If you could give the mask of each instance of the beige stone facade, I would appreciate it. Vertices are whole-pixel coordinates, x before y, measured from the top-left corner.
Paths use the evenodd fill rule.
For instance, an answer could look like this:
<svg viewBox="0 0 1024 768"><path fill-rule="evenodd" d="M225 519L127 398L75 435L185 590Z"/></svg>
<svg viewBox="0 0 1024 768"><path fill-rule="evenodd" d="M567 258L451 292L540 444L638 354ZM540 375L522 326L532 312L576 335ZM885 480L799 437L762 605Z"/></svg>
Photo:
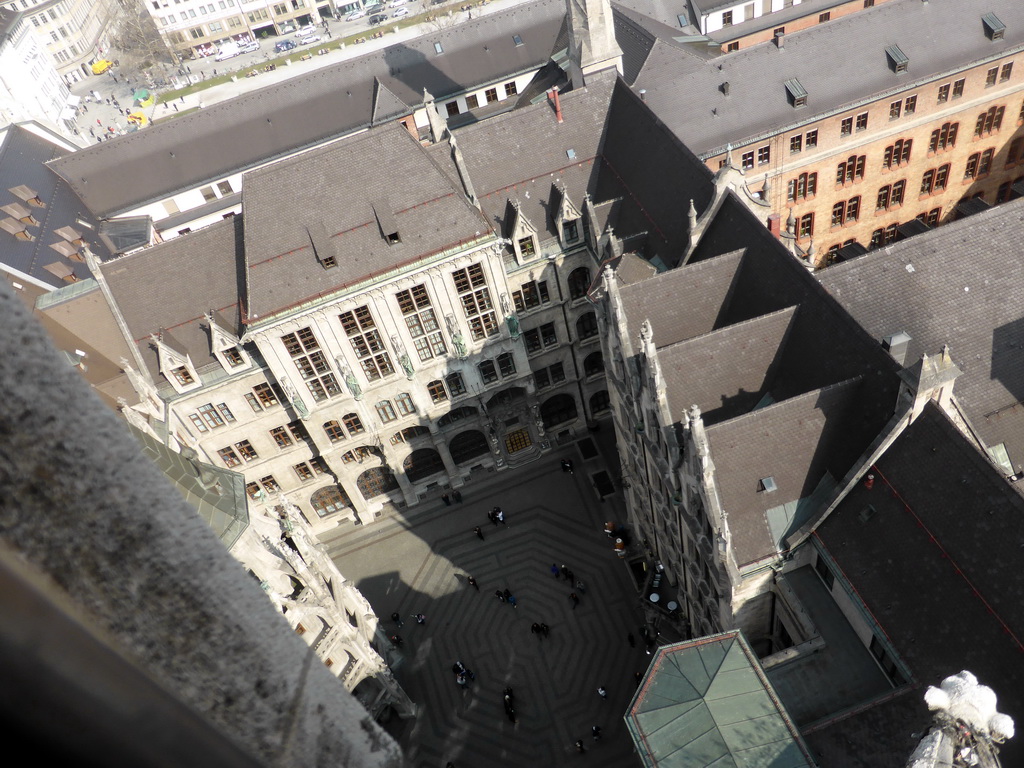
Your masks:
<svg viewBox="0 0 1024 768"><path fill-rule="evenodd" d="M733 163L744 171L750 189L768 188L767 199L784 224L790 216L799 247L805 252L813 246L816 267L826 264L839 248L854 241L868 248L894 241L899 226L918 217L930 225L951 221L959 201L980 196L990 204L1008 201L1012 184L1024 179L1021 154L1024 150L1024 63L1019 55L989 59L965 70L933 77L925 84L867 99L858 106L814 119L783 132L772 132L732 149ZM704 157L710 168L717 169L725 162L725 152Z"/></svg>

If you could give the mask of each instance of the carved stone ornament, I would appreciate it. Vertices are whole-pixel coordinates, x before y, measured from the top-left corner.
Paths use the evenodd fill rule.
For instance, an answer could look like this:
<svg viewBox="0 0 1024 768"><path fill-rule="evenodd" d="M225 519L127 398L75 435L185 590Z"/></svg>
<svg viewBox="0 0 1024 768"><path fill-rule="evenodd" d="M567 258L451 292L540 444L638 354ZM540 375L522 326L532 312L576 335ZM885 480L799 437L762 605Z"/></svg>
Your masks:
<svg viewBox="0 0 1024 768"><path fill-rule="evenodd" d="M448 329L451 336L456 355L460 359L466 359L468 356L468 349L463 336L454 315L448 314L445 318Z"/></svg>
<svg viewBox="0 0 1024 768"><path fill-rule="evenodd" d="M301 419L305 420L309 415L309 411L295 387L287 377L283 377L281 382L290 403L295 410L299 415Z"/></svg>
<svg viewBox="0 0 1024 768"><path fill-rule="evenodd" d="M347 364L343 357L337 356L336 362L347 387L350 393L357 400L362 400L362 390L357 380L352 371Z"/></svg>
<svg viewBox="0 0 1024 768"><path fill-rule="evenodd" d="M392 334L390 338L394 350L398 360L406 376L407 380L412 381L415 375L415 371L412 361L405 348L400 337L396 334Z"/></svg>

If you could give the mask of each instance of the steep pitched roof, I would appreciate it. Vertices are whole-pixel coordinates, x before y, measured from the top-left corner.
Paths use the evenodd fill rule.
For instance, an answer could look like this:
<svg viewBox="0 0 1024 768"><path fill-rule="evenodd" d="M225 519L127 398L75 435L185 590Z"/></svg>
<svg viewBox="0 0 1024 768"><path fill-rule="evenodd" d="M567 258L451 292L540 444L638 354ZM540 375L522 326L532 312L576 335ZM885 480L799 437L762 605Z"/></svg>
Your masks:
<svg viewBox="0 0 1024 768"><path fill-rule="evenodd" d="M241 237L241 217L237 216L210 226L110 262L103 266L103 273L131 334L153 378L160 382L157 353L149 337L161 329L168 331L197 368L219 363L212 354L205 312L215 309L232 332L239 333L238 302L240 285Z"/></svg>
<svg viewBox="0 0 1024 768"><path fill-rule="evenodd" d="M1024 6L1016 0L961 0L953 4L892 0L865 12L854 13L787 36L784 52L765 42L707 62L679 47L657 43L632 87L646 90L646 100L658 116L699 155L723 151L727 143L739 144L800 125L833 111L852 107L881 93L912 88L916 82L928 82L940 74L1024 48ZM897 76L889 67L885 47L896 42L910 59L910 74ZM795 110L788 101L784 82L796 77L809 93L807 108ZM987 12L996 12L1006 26L1005 38L993 41L986 37L980 17ZM836 77L833 69L821 65L826 61L842 61L844 70L857 73L857 77ZM731 85L727 97L720 88L724 81Z"/></svg>
<svg viewBox="0 0 1024 768"><path fill-rule="evenodd" d="M40 224L27 230L35 239L31 241L20 240L8 232L0 231L0 260L8 267L55 288L66 284L44 267L55 263L80 279L89 278L90 271L84 262L67 258L49 246L65 240L54 231L63 227L70 227L80 234L99 258L108 259L111 254L96 232L97 223L80 200L64 181L46 166L47 161L72 154L69 148L59 143L57 137L50 140L20 125L10 125L4 130L0 147L0 205L16 204L27 209ZM21 186L29 187L45 203L42 208L29 205L7 190ZM7 212L0 212L0 218L9 218ZM87 223L89 227L77 223L78 218Z"/></svg>
<svg viewBox="0 0 1024 768"><path fill-rule="evenodd" d="M469 203L462 190L431 159L422 146L401 125L389 124L344 141L253 171L245 177L243 192L247 297L246 317L251 322L458 245L489 236L490 230L484 217ZM317 239L330 244L338 265L325 268ZM395 229L399 239L391 243L383 229Z"/></svg>
<svg viewBox="0 0 1024 768"><path fill-rule="evenodd" d="M1024 200L1018 200L908 239L820 272L821 285L879 342L885 336L905 330L912 338L906 363L912 364L923 354L936 354L945 343L963 373L954 384L954 392L973 426L989 446L1004 443L1015 471L1024 466L1024 317L1019 289L1024 282L1024 265L1019 255L1019 245L1024 239Z"/></svg>
<svg viewBox="0 0 1024 768"><path fill-rule="evenodd" d="M51 164L99 217L111 216L292 153L367 126L398 109L399 102L409 105L408 113L421 103L424 87L439 98L503 77L539 68L551 57L565 11L561 0L536 0L330 66L238 97L116 139L91 146ZM383 111L375 111L375 83L377 79L394 97ZM518 34L523 45L515 44L512 34ZM443 53L435 53L435 43L441 44Z"/></svg>
<svg viewBox="0 0 1024 768"><path fill-rule="evenodd" d="M918 684L935 684L954 672L967 668L998 693L1000 709L1020 723L1024 718L1024 574L1016 566L1024 537L1024 497L1002 480L985 457L972 447L937 406L930 404L876 463L874 488L856 487L817 531L818 540L838 566L838 575L849 582ZM862 766L889 764L892 754L906 755L907 730L920 730L931 720L917 689L901 699L885 702L807 736L825 765ZM1019 765L1024 759L1024 742L1012 739L1000 748L1003 765ZM894 732L892 722L918 724Z"/></svg>

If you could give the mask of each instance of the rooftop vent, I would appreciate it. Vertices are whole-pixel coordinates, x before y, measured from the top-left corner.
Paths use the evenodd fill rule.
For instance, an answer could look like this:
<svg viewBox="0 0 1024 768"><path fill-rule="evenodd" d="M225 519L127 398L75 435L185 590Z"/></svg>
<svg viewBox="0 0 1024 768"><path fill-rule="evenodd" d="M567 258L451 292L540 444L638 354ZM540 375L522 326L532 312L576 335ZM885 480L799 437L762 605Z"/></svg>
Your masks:
<svg viewBox="0 0 1024 768"><path fill-rule="evenodd" d="M28 226L39 226L39 222L33 216L30 210L16 202L11 204L0 206L0 210L6 213L13 218L18 220Z"/></svg>
<svg viewBox="0 0 1024 768"><path fill-rule="evenodd" d="M986 13L982 18L986 36L991 40L996 40L1003 39L1005 32L1005 24L993 13Z"/></svg>
<svg viewBox="0 0 1024 768"><path fill-rule="evenodd" d="M81 233L69 226L64 226L54 230L54 233L63 239L77 246L83 246L86 242Z"/></svg>
<svg viewBox="0 0 1024 768"><path fill-rule="evenodd" d="M777 490L777 486L773 476L769 476L759 480L758 487L758 491L769 493Z"/></svg>
<svg viewBox="0 0 1024 768"><path fill-rule="evenodd" d="M77 282L78 278L74 273L71 267L59 262L55 262L45 266L44 269L65 282L72 283Z"/></svg>
<svg viewBox="0 0 1024 768"><path fill-rule="evenodd" d="M434 45L434 49L436 54L440 54L444 52L442 44L439 42L435 42Z"/></svg>
<svg viewBox="0 0 1024 768"><path fill-rule="evenodd" d="M382 236L389 245L393 244L397 244L401 242L397 222L392 208L389 202L385 200L377 200L372 203L372 207L374 211Z"/></svg>
<svg viewBox="0 0 1024 768"><path fill-rule="evenodd" d="M730 89L730 85L728 81L724 81L720 87L721 92L726 96L729 96Z"/></svg>
<svg viewBox="0 0 1024 768"><path fill-rule="evenodd" d="M890 45L885 50L889 61L890 67L895 73L900 74L908 71L909 63L909 59L905 53L900 49L898 45Z"/></svg>
<svg viewBox="0 0 1024 768"><path fill-rule="evenodd" d="M905 332L902 331L886 337L882 340L882 347L901 365L905 365L905 361L911 336Z"/></svg>
<svg viewBox="0 0 1024 768"><path fill-rule="evenodd" d="M808 94L806 90L796 78L785 81L785 85L791 105L795 108L806 106Z"/></svg>
<svg viewBox="0 0 1024 768"><path fill-rule="evenodd" d="M15 187L9 188L9 191L17 197L30 205L36 207L45 207L45 204L35 191L26 185L20 185Z"/></svg>
<svg viewBox="0 0 1024 768"><path fill-rule="evenodd" d="M524 43L520 35L516 34L517 35L513 35L513 39L514 45L518 47L524 45Z"/></svg>
<svg viewBox="0 0 1024 768"><path fill-rule="evenodd" d="M69 242L61 240L48 246L65 257L76 261L83 262L84 258L81 254L76 246Z"/></svg>
<svg viewBox="0 0 1024 768"><path fill-rule="evenodd" d="M8 232L13 235L18 239L26 241L32 241L36 238L28 232L24 223L12 218L7 218L0 221L0 229Z"/></svg>

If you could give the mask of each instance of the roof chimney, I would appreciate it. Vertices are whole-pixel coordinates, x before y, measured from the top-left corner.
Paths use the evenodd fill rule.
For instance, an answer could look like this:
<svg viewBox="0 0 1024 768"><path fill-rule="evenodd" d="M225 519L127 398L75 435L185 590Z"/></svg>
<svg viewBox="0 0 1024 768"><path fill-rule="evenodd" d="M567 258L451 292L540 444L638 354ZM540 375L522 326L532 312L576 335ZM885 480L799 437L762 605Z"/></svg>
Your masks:
<svg viewBox="0 0 1024 768"><path fill-rule="evenodd" d="M563 116L560 104L560 97L558 88L553 88L548 93L549 97L554 103L555 110L558 124L563 122Z"/></svg>
<svg viewBox="0 0 1024 768"><path fill-rule="evenodd" d="M646 101L646 89L641 89L639 92L640 97L642 101Z"/></svg>
<svg viewBox="0 0 1024 768"><path fill-rule="evenodd" d="M779 32L774 35L774 42L779 50L784 50L785 33Z"/></svg>
<svg viewBox="0 0 1024 768"><path fill-rule="evenodd" d="M905 365L905 359L912 336L902 331L883 338L882 343L883 348L902 366Z"/></svg>
<svg viewBox="0 0 1024 768"><path fill-rule="evenodd" d="M722 83L721 88L723 95L729 96L730 89L730 85L728 81Z"/></svg>

